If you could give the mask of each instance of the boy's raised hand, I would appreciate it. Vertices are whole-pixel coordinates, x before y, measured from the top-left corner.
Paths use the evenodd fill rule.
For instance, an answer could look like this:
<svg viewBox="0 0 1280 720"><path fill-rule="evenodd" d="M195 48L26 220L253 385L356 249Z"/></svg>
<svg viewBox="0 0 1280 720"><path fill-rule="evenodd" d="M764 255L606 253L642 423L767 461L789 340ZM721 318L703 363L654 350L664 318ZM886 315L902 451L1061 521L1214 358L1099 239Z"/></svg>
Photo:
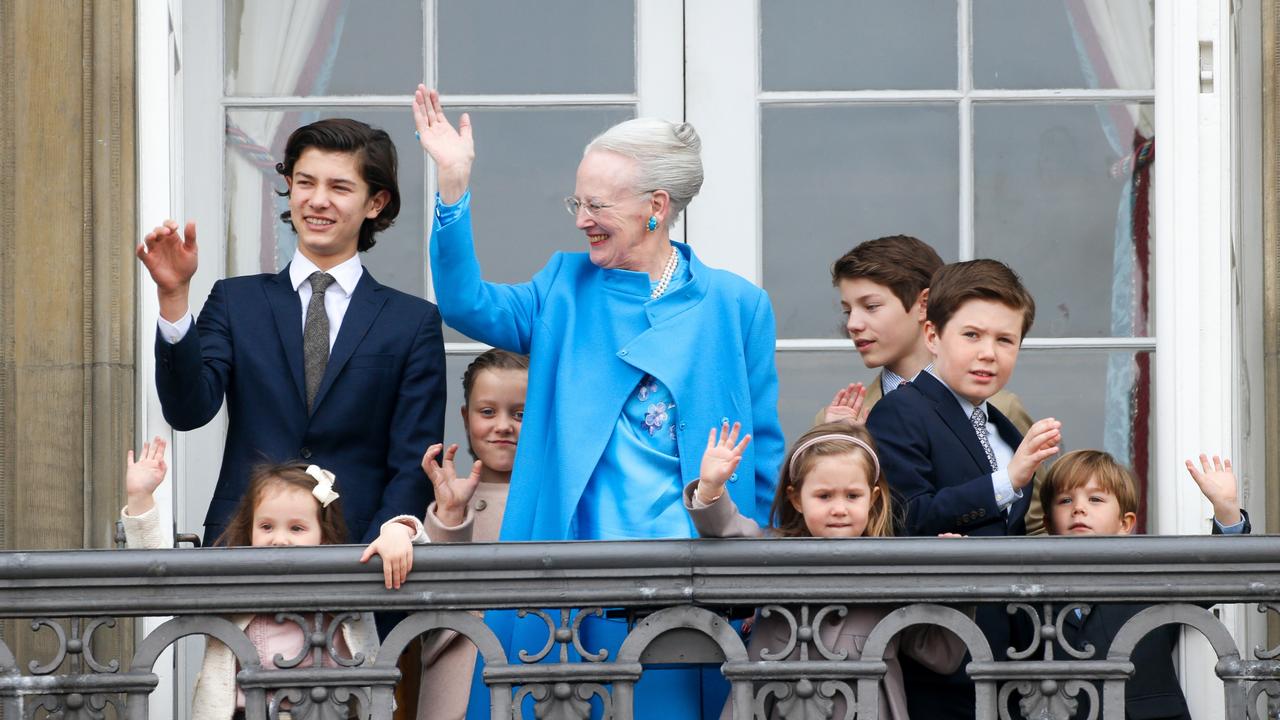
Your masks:
<svg viewBox="0 0 1280 720"><path fill-rule="evenodd" d="M864 409L863 405L866 394L866 387L861 383L851 383L846 387L838 390L825 412L824 422L846 422L855 426L864 426L868 414Z"/></svg>
<svg viewBox="0 0 1280 720"><path fill-rule="evenodd" d="M385 587L389 589L399 589L412 567L413 559L413 546L411 540L415 530L402 522L388 522L383 527L379 535L365 550L360 559L363 564L375 555L382 556Z"/></svg>
<svg viewBox="0 0 1280 720"><path fill-rule="evenodd" d="M127 496L127 511L130 516L138 516L152 509L155 505L153 497L154 492L166 477L167 467L164 457L167 442L157 435L149 444L145 442L136 460L133 450L128 451L125 483Z"/></svg>
<svg viewBox="0 0 1280 720"><path fill-rule="evenodd" d="M1011 485L1016 491L1026 487L1031 481L1037 468L1045 460L1058 452L1061 439L1061 423L1053 418L1045 418L1035 423L1030 427L1009 463L1008 471Z"/></svg>
<svg viewBox="0 0 1280 720"><path fill-rule="evenodd" d="M428 448L422 460L422 467L434 486L436 507L435 514L446 527L456 527L465 520L467 506L476 491L480 478L482 463L477 459L473 464L470 474L463 478L457 477L454 459L458 449L458 444L451 444L444 454L443 464L439 464L436 460L443 448L443 444L437 443Z"/></svg>
<svg viewBox="0 0 1280 720"><path fill-rule="evenodd" d="M1230 459L1224 459L1216 455L1212 457L1212 465L1207 455L1202 453L1199 457L1201 468L1197 469L1192 459L1186 460L1186 467L1203 494L1213 505L1215 518L1222 526L1229 526L1239 523L1242 518L1238 496L1237 482Z"/></svg>
<svg viewBox="0 0 1280 720"><path fill-rule="evenodd" d="M198 266L198 250L196 242L196 224L188 221L180 234L178 223L169 218L161 225L154 228L135 249L135 254L147 269L156 285L160 303L160 314L168 322L178 322L188 311L188 300L189 284Z"/></svg>
<svg viewBox="0 0 1280 720"><path fill-rule="evenodd" d="M740 422L735 422L731 428L726 421L717 434L717 428L712 428L709 433L707 446L701 462L698 482L695 492L702 504L711 504L723 494L725 484L738 467L745 449L750 443L751 435L746 435L739 443L738 438L741 428Z"/></svg>

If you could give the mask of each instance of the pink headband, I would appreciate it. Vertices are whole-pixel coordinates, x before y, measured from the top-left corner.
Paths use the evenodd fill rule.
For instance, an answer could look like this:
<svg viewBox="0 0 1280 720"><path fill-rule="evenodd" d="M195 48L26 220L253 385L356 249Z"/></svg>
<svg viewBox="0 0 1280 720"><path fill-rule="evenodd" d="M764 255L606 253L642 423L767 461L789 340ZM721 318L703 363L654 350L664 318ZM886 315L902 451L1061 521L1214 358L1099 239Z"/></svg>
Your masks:
<svg viewBox="0 0 1280 720"><path fill-rule="evenodd" d="M876 483L880 475L880 464L876 454L869 444L855 437L843 434L833 433L817 436L805 441L792 451L789 467L789 473L792 479L792 484L796 483L797 461L802 452L819 443L830 440L847 442L864 449L871 457L873 464L873 475L871 481L871 486Z"/></svg>

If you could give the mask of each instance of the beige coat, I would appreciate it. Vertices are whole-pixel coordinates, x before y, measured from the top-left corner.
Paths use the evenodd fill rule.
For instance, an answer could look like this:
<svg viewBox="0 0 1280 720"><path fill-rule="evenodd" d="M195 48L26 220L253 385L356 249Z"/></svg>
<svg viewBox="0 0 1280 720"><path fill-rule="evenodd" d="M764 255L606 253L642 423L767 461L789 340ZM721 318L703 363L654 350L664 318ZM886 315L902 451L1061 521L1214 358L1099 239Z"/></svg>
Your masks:
<svg viewBox="0 0 1280 720"><path fill-rule="evenodd" d="M1034 421L1016 394L1003 389L987 401L1009 419L1019 432L1025 435ZM1044 512L1039 499L1039 492L1046 470L1044 465L1035 474L1031 488L1032 498L1025 517L1026 535L1041 535L1046 533L1044 522ZM866 385L867 390L863 403L864 410L868 413L883 396L881 381L883 372L876 375L873 381ZM814 421L815 425L825 423L826 408L822 407L817 413Z"/></svg>
<svg viewBox="0 0 1280 720"><path fill-rule="evenodd" d="M948 674L958 669L966 654L965 645L952 633L935 625L917 625L905 629L894 637L886 648L883 659L888 667L880 687L879 716L888 720L909 720L904 684L898 656L903 653L937 673ZM824 646L834 652L847 651L849 660L860 659L867 637L876 625L895 608L886 606L851 605L843 619L833 612L828 615L817 630ZM766 533L755 521L740 514L727 492L709 505L695 504L694 492L697 480L684 488L685 507L702 537L763 537ZM747 648L750 660L760 661L764 650L777 651L786 646L791 635L790 623L783 617L776 614L765 617L757 613ZM836 694L832 717L845 717L846 708L843 696ZM733 720L731 701L723 709L720 720ZM776 702L769 717L780 718L785 714ZM800 647L798 643L786 660L800 659ZM971 617L974 610L970 607L966 611Z"/></svg>
<svg viewBox="0 0 1280 720"><path fill-rule="evenodd" d="M465 719L477 654L474 644L451 630L437 630L423 636L422 671L418 702L418 720L461 720ZM414 543L480 542L498 541L509 487L508 483L481 483L468 506L464 521L456 527L444 526L435 515L435 502L429 506L419 532L414 539Z"/></svg>
<svg viewBox="0 0 1280 720"><path fill-rule="evenodd" d="M191 720L230 720L236 708L236 659L228 646L212 637L207 637L203 661L193 692ZM137 516L131 516L122 508L121 515L125 530L127 545L132 548L159 549L172 548L172 541L160 526L158 510L154 508ZM379 644L372 613L365 612L355 621L343 623L341 629L344 639L352 653L364 653L368 665L373 663ZM246 629L254 614L239 614L227 618L242 631Z"/></svg>

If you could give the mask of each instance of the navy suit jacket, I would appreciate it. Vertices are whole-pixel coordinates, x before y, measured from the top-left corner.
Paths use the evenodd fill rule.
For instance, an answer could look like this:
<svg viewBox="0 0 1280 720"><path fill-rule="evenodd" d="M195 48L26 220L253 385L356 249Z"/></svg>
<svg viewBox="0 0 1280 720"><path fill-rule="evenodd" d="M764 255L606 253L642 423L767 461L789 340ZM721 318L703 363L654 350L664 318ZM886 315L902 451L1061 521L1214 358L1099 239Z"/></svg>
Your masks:
<svg viewBox="0 0 1280 720"><path fill-rule="evenodd" d="M1130 655L1135 671L1125 684L1125 717L1129 720L1192 720L1171 658L1180 636L1181 625L1173 624L1160 627L1149 633L1138 642ZM1067 614L1063 627L1064 639L1074 647L1082 649L1088 644L1094 645L1093 659L1107 659L1111 643L1125 623L1150 605L1141 604L1095 604L1088 615L1081 617L1073 612ZM1076 696L1079 703L1075 718L1088 718L1090 701L1085 693ZM1245 524L1241 534L1251 534L1251 521L1243 511ZM1222 534L1215 522L1212 534ZM1102 693L1098 683L1099 697Z"/></svg>
<svg viewBox="0 0 1280 720"><path fill-rule="evenodd" d="M947 531L973 536L1025 535L1025 516L1032 499L1030 484L1009 508L1007 519L996 504L991 477L992 469L972 425L949 388L926 371L889 394L874 406L866 424L877 443L883 472L894 493L894 501L906 507L904 534L930 536ZM974 688L963 669L944 677L904 657L902 663L911 716L966 720L974 717ZM1004 657L1018 619L1009 617L1002 606L979 605L974 620L982 630L998 660ZM1016 449L1023 439L1019 431L999 410L987 403L989 417L1004 442Z"/></svg>
<svg viewBox="0 0 1280 720"><path fill-rule="evenodd" d="M178 431L196 429L213 418L226 398L229 420L219 480L205 519L205 542L212 543L221 533L245 491L251 468L257 463L299 460L317 464L335 473L350 542L370 542L385 520L400 514L420 516L432 498L431 485L419 465L425 448L442 440L446 396L441 319L434 304L379 284L365 269L352 295L310 414L305 401L301 304L285 268L281 273L229 278L215 283L196 323L180 342L171 344L156 334L156 382L165 420Z"/></svg>
<svg viewBox="0 0 1280 720"><path fill-rule="evenodd" d="M868 428L877 442L883 471L898 500L906 505L905 534L930 536L947 531L972 536L1025 535L1025 514L1031 503L1031 486L1024 487L1023 496L1010 506L1007 520L995 501L989 463L971 422L950 390L927 371L909 383L904 383L875 405L868 419ZM988 402L988 415L1003 441L1016 450L1022 440L1021 432L997 409Z"/></svg>

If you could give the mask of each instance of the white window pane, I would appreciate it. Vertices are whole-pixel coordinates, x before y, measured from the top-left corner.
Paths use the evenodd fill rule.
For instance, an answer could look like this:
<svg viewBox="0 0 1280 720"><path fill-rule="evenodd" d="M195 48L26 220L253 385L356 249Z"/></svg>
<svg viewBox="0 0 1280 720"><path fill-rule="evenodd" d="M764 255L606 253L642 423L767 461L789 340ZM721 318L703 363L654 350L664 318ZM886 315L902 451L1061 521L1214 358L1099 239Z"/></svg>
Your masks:
<svg viewBox="0 0 1280 720"><path fill-rule="evenodd" d="M527 108L492 109L448 108L451 118L470 111L475 132L477 149L472 178L474 236L478 258L487 281L510 283L528 281L556 251L586 252L586 239L565 209L562 198L573 194L576 172L584 147L591 139L614 124L635 116L634 106ZM465 337L449 328L445 336L446 341L462 341Z"/></svg>
<svg viewBox="0 0 1280 720"><path fill-rule="evenodd" d="M539 0L535 2L513 2L509 0L440 0L438 7L438 73L443 93L631 93L635 91L635 2L615 0ZM679 33L680 27L671 27L669 31Z"/></svg>
<svg viewBox="0 0 1280 720"><path fill-rule="evenodd" d="M423 202L424 153L412 133L413 127L406 109L360 111L350 108L292 111L268 110L238 110L227 113L226 173L228 276L273 271L283 268L292 258L297 240L291 226L279 219L288 209L287 199L275 193L286 185L273 166L283 159L284 146L289 134L298 127L328 117L350 117L388 131L397 149L401 210L392 227L375 236L377 245L360 256L365 268L381 283L420 297L425 294L425 233Z"/></svg>
<svg viewBox="0 0 1280 720"><path fill-rule="evenodd" d="M957 15L955 3L936 0L899 0L875 3L851 3L844 0L761 0L762 88L769 90L956 89L957 77Z"/></svg>
<svg viewBox="0 0 1280 720"><path fill-rule="evenodd" d="M1083 449L1099 449L1110 453L1121 463L1132 469L1142 485L1140 498L1145 498L1152 467L1150 458L1154 440L1155 419L1154 394L1154 353L1149 351L1113 350L1045 350L1022 350L1009 389L1017 393L1033 418L1053 417L1062 422L1062 453ZM1181 482L1185 478L1166 478L1171 482Z"/></svg>
<svg viewBox="0 0 1280 720"><path fill-rule="evenodd" d="M847 351L786 351L777 353L776 362L779 379L779 417L788 446L813 425L818 411L830 403L836 391L852 382L870 383L879 371L866 369L850 341Z"/></svg>
<svg viewBox="0 0 1280 720"><path fill-rule="evenodd" d="M450 443L458 443L460 450L459 465L468 465L471 461L467 455L468 441L460 410L464 402L462 381L466 368L476 358L474 354L459 355L449 354L446 358L445 386L447 395L444 442L446 449Z"/></svg>
<svg viewBox="0 0 1280 720"><path fill-rule="evenodd" d="M1147 335L1150 321L1152 225L1146 213L1150 211L1152 167L1134 148L1148 137L1151 105L1047 104L975 106L975 255L1000 259L1018 271L1037 301L1037 319L1031 335L1045 337L1130 337Z"/></svg>
<svg viewBox="0 0 1280 720"><path fill-rule="evenodd" d="M1148 89L1153 88L1153 23L1152 0L1114 0L1110 2L1087 3L1076 0L975 0L973 7L973 70L975 87L1017 89L1042 88L1103 88Z"/></svg>
<svg viewBox="0 0 1280 720"><path fill-rule="evenodd" d="M824 338L844 336L834 307L839 307L828 275L832 261L861 241L894 234L913 235L934 246L945 261L956 260L958 244L958 134L956 109L953 105L879 106L837 106L767 107L762 111L763 257L763 284L772 297L781 338Z"/></svg>
<svg viewBox="0 0 1280 720"><path fill-rule="evenodd" d="M364 94L402 94L410 92L422 78L422 16L420 0L244 0L224 3L226 93L231 96L298 96Z"/></svg>

